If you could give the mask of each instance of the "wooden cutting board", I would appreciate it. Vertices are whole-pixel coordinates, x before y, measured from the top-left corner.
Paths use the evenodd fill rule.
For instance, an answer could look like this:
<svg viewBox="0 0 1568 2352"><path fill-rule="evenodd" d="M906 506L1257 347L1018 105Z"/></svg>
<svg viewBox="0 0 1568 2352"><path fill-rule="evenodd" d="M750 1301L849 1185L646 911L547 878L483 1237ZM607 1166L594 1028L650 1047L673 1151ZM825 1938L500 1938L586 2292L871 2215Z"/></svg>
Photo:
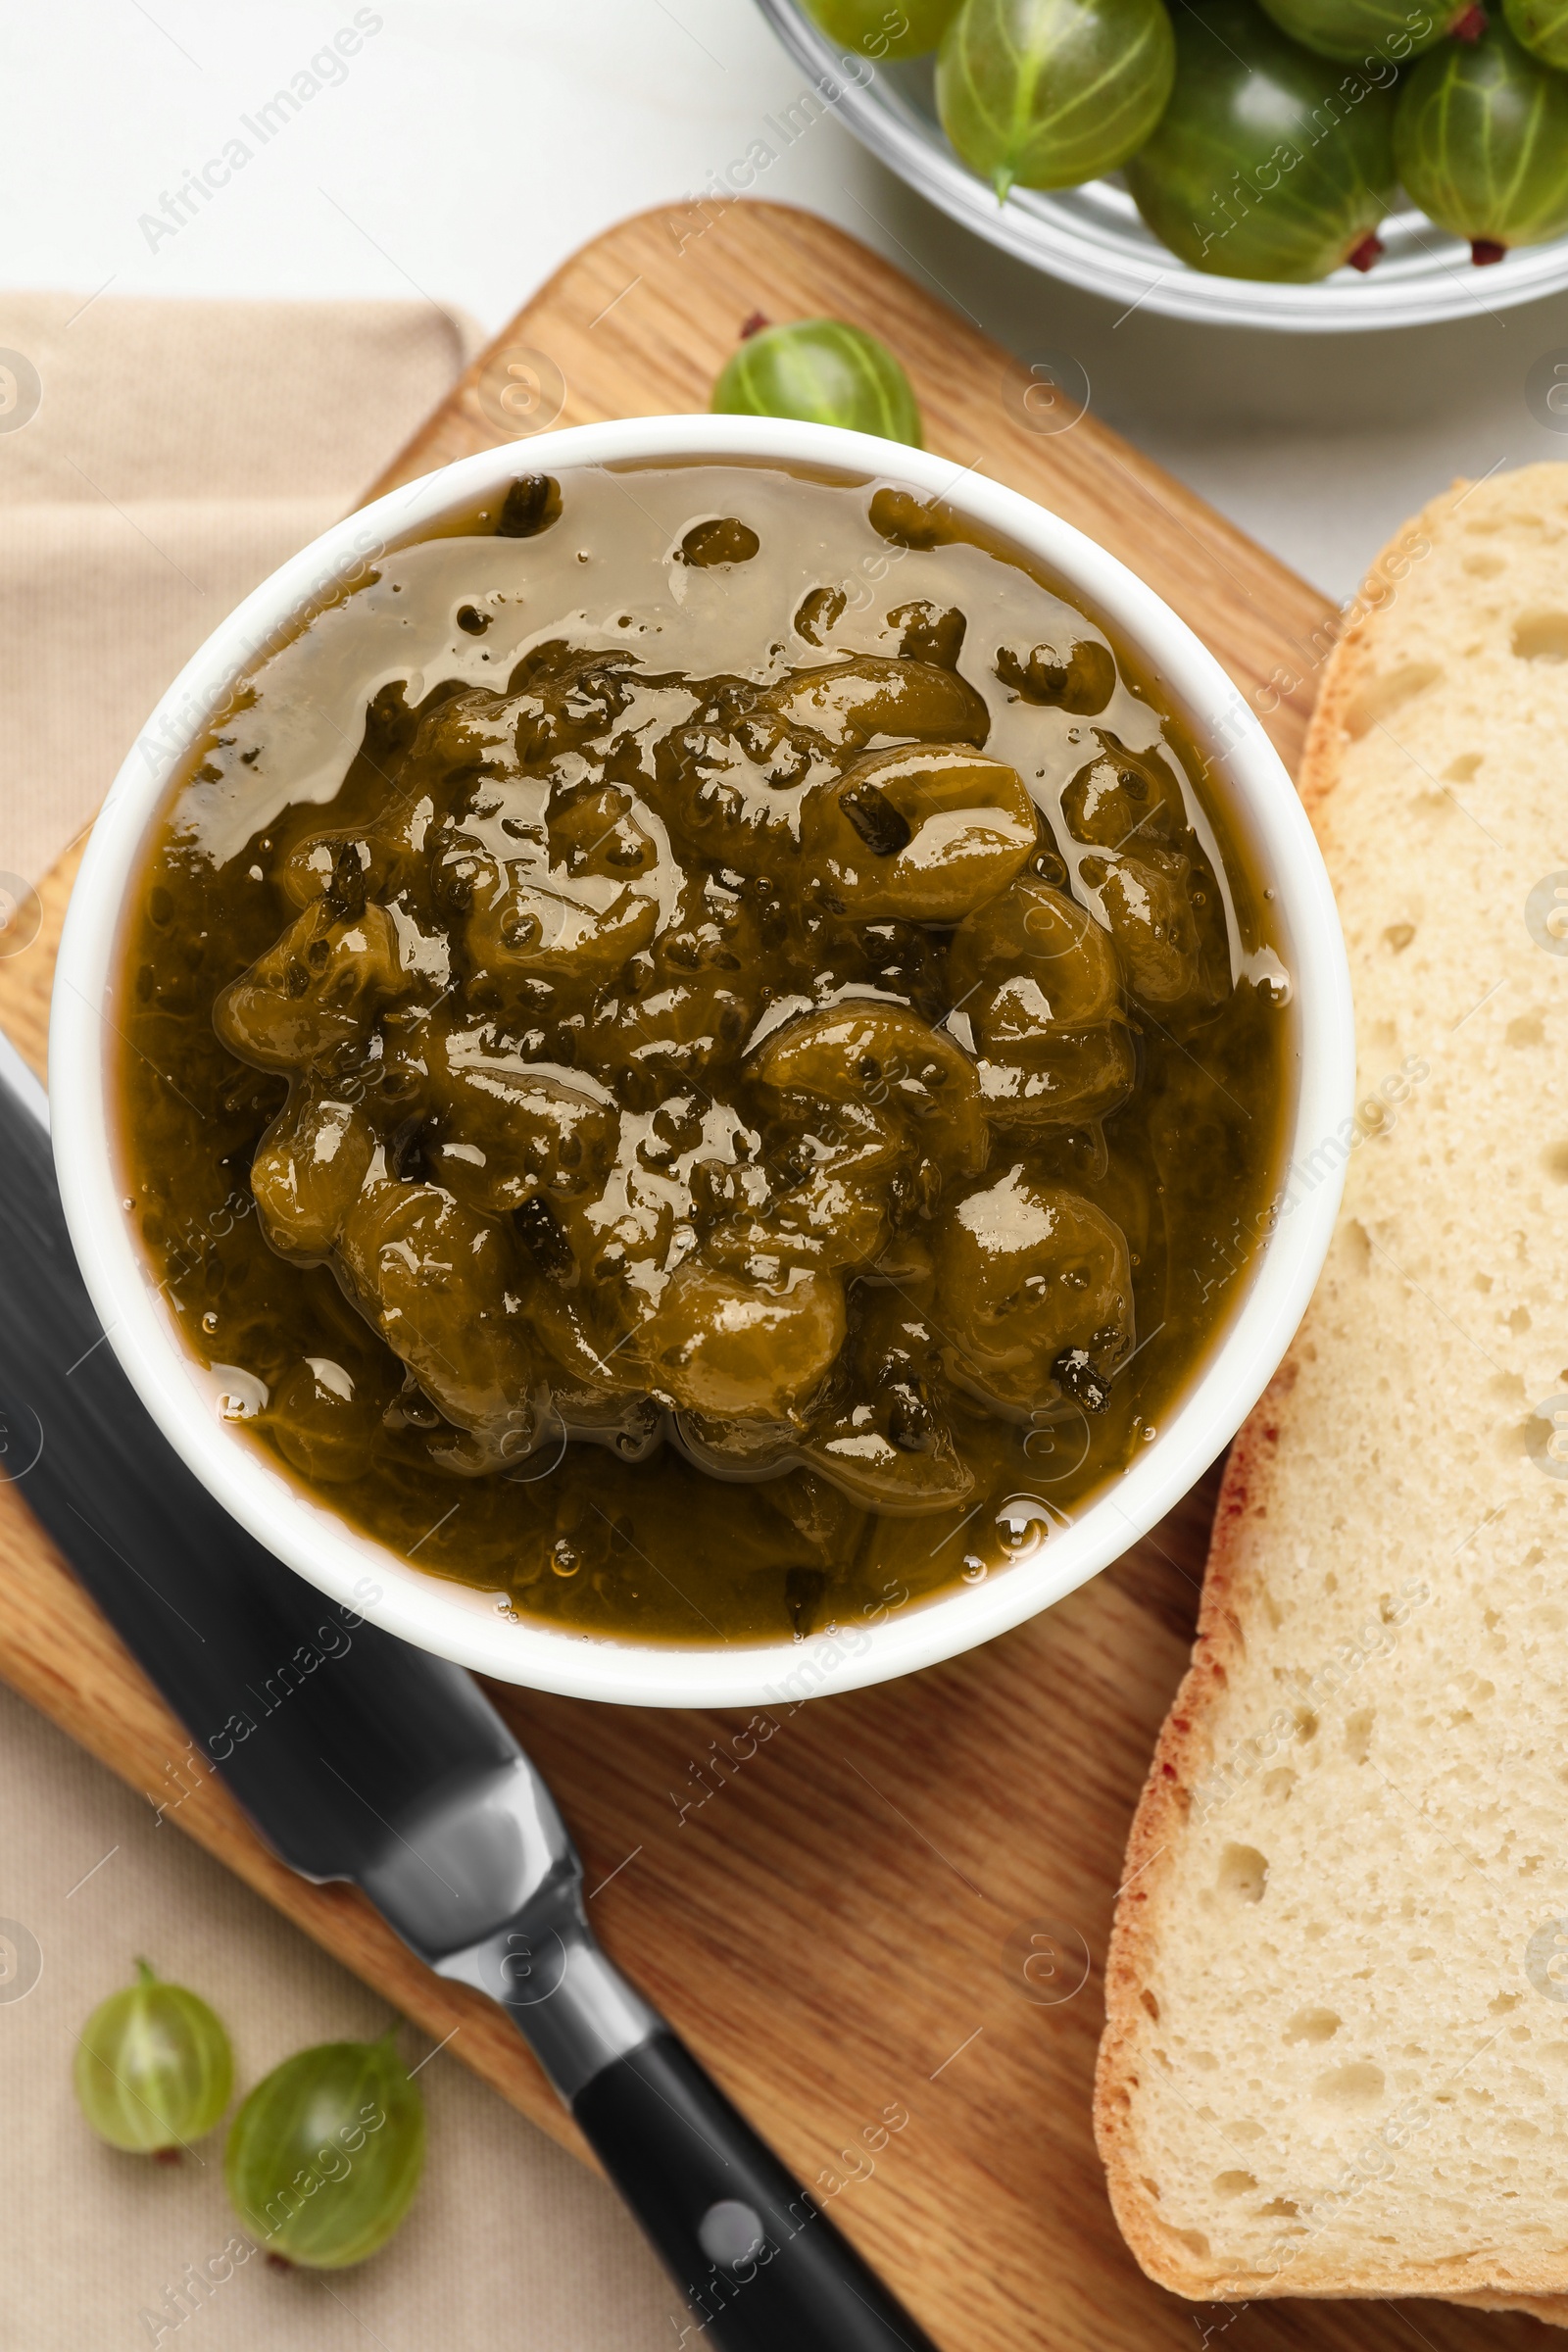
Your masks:
<svg viewBox="0 0 1568 2352"><path fill-rule="evenodd" d="M594 1919L606 1940L950 2352L1186 2352L1234 2325L1254 2348L1496 2345L1534 2326L1429 2304L1187 2306L1143 2279L1115 2231L1090 2132L1090 2082L1102 2016L1102 1962L1130 1813L1190 1642L1216 1482L1213 1474L1154 1535L1054 1611L974 1654L903 1683L753 1717L616 1710L497 1688L491 1693L548 1774L584 1848ZM375 492L510 436L605 416L700 410L747 317L842 316L880 332L911 371L932 448L1035 496L1118 553L1192 621L1295 760L1335 616L1326 601L1088 415L1059 431L1060 395L908 279L819 219L778 206L712 202L635 218L584 248L528 305L374 486ZM154 1803L191 1789L170 1817L392 2001L566 2145L584 2151L512 2029L490 2004L419 1968L352 1890L305 1886L271 1860L215 1780L189 1768L185 1739L9 1490L0 1486L0 1673ZM43 925L30 951L0 964L0 1022L42 1068L49 978L74 861L42 885Z"/></svg>

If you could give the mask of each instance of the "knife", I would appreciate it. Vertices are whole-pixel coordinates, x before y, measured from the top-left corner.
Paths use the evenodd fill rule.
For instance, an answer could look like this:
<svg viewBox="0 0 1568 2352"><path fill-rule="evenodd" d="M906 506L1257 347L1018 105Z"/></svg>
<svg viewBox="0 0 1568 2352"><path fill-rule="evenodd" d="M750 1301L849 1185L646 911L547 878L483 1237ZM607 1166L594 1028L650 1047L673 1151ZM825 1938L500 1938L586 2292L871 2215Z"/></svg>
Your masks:
<svg viewBox="0 0 1568 2352"><path fill-rule="evenodd" d="M162 1438L105 1342L75 1263L55 1183L43 1088L0 1032L0 1463L114 1629L273 1850L305 1879L356 1883L407 1945L440 1974L475 1986L507 2010L690 2304L690 2334L732 2352L934 2352L936 2348L599 1944L586 1920L581 1860L545 1781L468 1673L408 1645L322 1597L233 1522Z"/></svg>

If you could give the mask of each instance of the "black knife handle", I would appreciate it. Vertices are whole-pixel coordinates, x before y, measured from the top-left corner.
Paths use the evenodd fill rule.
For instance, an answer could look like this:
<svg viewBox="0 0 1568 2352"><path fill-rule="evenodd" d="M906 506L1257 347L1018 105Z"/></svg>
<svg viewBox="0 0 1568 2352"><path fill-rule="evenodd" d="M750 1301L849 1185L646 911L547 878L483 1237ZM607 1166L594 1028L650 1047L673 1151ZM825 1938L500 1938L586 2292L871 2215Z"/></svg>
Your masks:
<svg viewBox="0 0 1568 2352"><path fill-rule="evenodd" d="M728 2352L936 2352L925 2334L677 2039L665 2032L612 2062L590 2081L572 2102L573 2117L692 2307L691 2344L699 2347L705 2338Z"/></svg>

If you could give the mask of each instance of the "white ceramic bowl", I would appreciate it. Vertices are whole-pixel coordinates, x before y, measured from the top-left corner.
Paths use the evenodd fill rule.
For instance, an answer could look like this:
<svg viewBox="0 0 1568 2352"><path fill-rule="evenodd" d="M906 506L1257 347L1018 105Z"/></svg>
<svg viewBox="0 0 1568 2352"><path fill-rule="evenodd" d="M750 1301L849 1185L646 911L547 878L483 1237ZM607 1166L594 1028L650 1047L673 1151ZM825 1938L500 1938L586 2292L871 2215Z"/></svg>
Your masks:
<svg viewBox="0 0 1568 2352"><path fill-rule="evenodd" d="M56 1158L72 1237L111 1345L162 1431L207 1487L256 1537L321 1590L407 1641L500 1679L572 1695L635 1704L747 1706L855 1688L936 1663L1016 1626L1111 1562L1178 1501L1232 1437L1274 1370L1301 1316L1327 1249L1341 1187L1337 1167L1295 1181L1244 1293L1194 1383L1132 1469L1064 1526L1038 1512L1039 1541L1002 1570L874 1622L792 1642L690 1647L590 1637L507 1619L492 1596L422 1572L352 1527L217 1415L209 1377L186 1352L122 1210L112 1109L119 1039L110 1014L125 904L178 764L262 648L335 582L363 574L367 548L416 536L450 509L477 501L519 470L516 444L474 456L397 491L335 526L262 585L221 624L170 689L117 779L94 830L70 907L54 994L49 1062ZM1293 978L1298 1076L1287 1131L1288 1158L1298 1168L1344 1158L1326 1145L1352 1113L1354 1058L1348 977L1334 900L1314 840L1289 778L1245 700L1187 626L1127 568L1049 511L943 459L832 428L750 417L694 416L619 421L564 429L530 445L530 460L560 473L608 462L706 459L824 466L944 496L961 514L1042 562L1145 661L1222 776L1233 821L1273 891L1282 952Z"/></svg>

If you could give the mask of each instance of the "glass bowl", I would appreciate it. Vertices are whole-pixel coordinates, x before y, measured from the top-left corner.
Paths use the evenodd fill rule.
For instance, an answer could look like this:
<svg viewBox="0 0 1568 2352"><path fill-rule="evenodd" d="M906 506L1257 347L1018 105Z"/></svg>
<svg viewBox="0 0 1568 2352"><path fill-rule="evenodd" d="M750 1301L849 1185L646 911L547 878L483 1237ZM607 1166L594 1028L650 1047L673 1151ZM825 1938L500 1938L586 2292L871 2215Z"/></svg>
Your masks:
<svg viewBox="0 0 1568 2352"><path fill-rule="evenodd" d="M1369 273L1345 268L1313 285L1284 284L1204 274L1186 266L1147 228L1118 173L1054 193L1014 189L1004 203L955 156L936 118L932 58L888 65L841 52L793 0L757 0L763 16L809 77L815 99L831 106L856 136L905 181L963 225L1038 269L1128 309L1144 309L1186 319L1295 332L1344 332L1435 322L1515 307L1568 286L1568 238L1512 252L1501 265L1477 270L1466 247L1406 204L1379 228L1387 251Z"/></svg>

